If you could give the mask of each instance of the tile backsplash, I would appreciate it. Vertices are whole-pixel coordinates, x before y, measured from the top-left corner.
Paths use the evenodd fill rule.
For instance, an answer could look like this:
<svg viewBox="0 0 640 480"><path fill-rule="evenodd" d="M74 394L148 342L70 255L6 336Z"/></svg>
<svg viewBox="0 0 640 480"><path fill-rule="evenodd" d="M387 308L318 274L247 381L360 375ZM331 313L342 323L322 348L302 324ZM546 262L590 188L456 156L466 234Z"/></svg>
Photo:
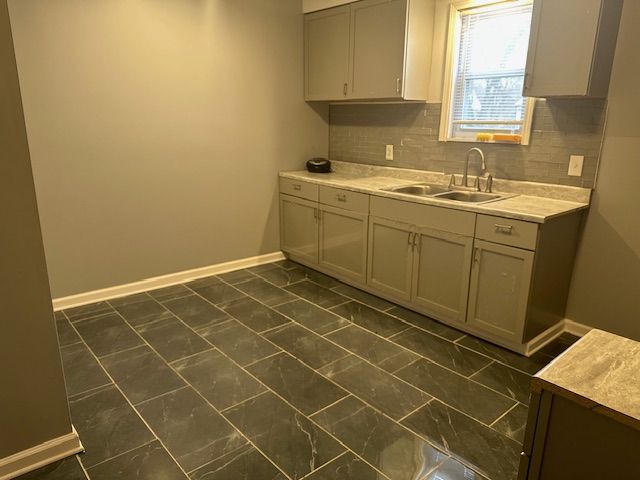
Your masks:
<svg viewBox="0 0 640 480"><path fill-rule="evenodd" d="M371 104L331 105L330 110L330 128L329 151L330 159L377 165L427 170L446 173L462 173L466 150L477 145L485 152L488 171L498 178L578 186L590 188L594 186L603 133L607 101L599 99L554 99L536 101L530 145L526 146L501 144L438 142L441 104ZM585 157L582 177L571 177L567 175L570 155L581 155ZM394 161L385 161L385 148L387 144L394 144ZM479 174L476 160L469 169L470 174Z"/></svg>

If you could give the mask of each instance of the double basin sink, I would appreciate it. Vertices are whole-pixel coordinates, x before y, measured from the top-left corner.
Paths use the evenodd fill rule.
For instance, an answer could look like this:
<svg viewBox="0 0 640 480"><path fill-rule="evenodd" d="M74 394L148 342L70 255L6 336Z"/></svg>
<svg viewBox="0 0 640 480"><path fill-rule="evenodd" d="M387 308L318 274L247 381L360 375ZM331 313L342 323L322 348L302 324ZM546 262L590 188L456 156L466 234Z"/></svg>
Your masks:
<svg viewBox="0 0 640 480"><path fill-rule="evenodd" d="M441 185L424 183L416 184L387 188L383 190L392 192L415 196L427 196L445 200L468 203L485 203L502 199L504 195L494 193L470 191L453 190L447 187Z"/></svg>

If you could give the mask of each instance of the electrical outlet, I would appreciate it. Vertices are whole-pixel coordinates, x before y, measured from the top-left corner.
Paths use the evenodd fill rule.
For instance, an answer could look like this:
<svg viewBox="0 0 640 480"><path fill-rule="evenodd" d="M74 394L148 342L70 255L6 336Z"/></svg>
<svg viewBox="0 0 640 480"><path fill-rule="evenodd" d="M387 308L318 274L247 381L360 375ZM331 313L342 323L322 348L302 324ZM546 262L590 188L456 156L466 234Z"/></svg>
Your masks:
<svg viewBox="0 0 640 480"><path fill-rule="evenodd" d="M569 164L568 173L569 176L574 176L578 177L582 176L583 166L584 160L584 156L571 155Z"/></svg>
<svg viewBox="0 0 640 480"><path fill-rule="evenodd" d="M385 159L389 161L392 161L394 157L394 146L392 145L386 145Z"/></svg>

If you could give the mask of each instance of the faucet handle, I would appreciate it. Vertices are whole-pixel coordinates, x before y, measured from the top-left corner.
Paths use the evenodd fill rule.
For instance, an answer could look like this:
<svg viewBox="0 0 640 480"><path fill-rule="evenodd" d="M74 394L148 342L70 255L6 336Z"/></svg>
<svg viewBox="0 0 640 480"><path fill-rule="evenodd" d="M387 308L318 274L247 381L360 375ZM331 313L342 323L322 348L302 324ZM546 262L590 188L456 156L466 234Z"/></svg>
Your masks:
<svg viewBox="0 0 640 480"><path fill-rule="evenodd" d="M486 175L485 193L486 192L491 193L492 191L493 176L490 173Z"/></svg>
<svg viewBox="0 0 640 480"><path fill-rule="evenodd" d="M456 186L455 175L456 174L451 174L451 175L449 183L448 188L451 189L451 188Z"/></svg>

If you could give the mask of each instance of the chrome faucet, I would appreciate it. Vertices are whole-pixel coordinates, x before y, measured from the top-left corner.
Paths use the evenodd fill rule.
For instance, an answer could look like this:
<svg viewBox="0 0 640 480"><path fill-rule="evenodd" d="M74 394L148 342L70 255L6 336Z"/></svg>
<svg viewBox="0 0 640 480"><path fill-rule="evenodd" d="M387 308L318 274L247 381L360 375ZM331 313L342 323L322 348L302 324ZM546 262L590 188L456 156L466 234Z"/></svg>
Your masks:
<svg viewBox="0 0 640 480"><path fill-rule="evenodd" d="M476 147L469 149L466 155L466 159L464 167L462 182L464 187L469 187L468 182L468 173L469 163L471 158L471 154L475 152L479 154L481 161L481 167L483 174L486 170L486 167L484 154L481 149ZM479 188L479 181L480 180L476 179L476 188L480 189Z"/></svg>

